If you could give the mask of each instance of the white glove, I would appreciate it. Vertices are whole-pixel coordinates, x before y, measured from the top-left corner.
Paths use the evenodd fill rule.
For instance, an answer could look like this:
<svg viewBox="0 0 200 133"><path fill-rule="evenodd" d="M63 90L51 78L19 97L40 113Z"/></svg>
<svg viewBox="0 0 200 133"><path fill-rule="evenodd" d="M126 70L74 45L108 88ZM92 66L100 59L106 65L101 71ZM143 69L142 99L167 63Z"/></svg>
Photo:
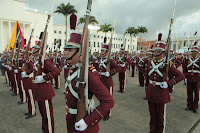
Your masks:
<svg viewBox="0 0 200 133"><path fill-rule="evenodd" d="M4 66L4 63L2 63L2 66Z"/></svg>
<svg viewBox="0 0 200 133"><path fill-rule="evenodd" d="M21 73L23 79L24 78L27 76L27 75L25 71Z"/></svg>
<svg viewBox="0 0 200 133"><path fill-rule="evenodd" d="M9 67L10 72L12 69L12 67Z"/></svg>
<svg viewBox="0 0 200 133"><path fill-rule="evenodd" d="M125 67L125 64L120 64L121 67Z"/></svg>
<svg viewBox="0 0 200 133"><path fill-rule="evenodd" d="M81 120L75 123L75 129L78 131L84 131L88 126L82 118Z"/></svg>
<svg viewBox="0 0 200 133"><path fill-rule="evenodd" d="M187 78L185 78L185 83L187 86Z"/></svg>
<svg viewBox="0 0 200 133"><path fill-rule="evenodd" d="M105 72L104 75L104 76L109 77L110 75L110 73L109 72Z"/></svg>
<svg viewBox="0 0 200 133"><path fill-rule="evenodd" d="M160 86L160 87L164 89L168 88L168 86L167 82L162 82Z"/></svg>
<svg viewBox="0 0 200 133"><path fill-rule="evenodd" d="M67 69L68 68L67 65L64 65L64 69Z"/></svg>
<svg viewBox="0 0 200 133"><path fill-rule="evenodd" d="M18 73L18 70L14 70L14 73Z"/></svg>
<svg viewBox="0 0 200 133"><path fill-rule="evenodd" d="M44 80L43 76L39 75L41 76L36 76L34 82L35 83L42 83L47 81L45 80Z"/></svg>

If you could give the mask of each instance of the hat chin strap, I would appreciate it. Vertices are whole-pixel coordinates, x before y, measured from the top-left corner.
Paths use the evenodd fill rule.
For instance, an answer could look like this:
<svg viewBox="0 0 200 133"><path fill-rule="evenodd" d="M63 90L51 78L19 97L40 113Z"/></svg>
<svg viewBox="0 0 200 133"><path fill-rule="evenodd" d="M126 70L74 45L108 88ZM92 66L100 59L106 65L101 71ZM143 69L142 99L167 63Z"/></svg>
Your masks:
<svg viewBox="0 0 200 133"><path fill-rule="evenodd" d="M163 54L165 51L161 51L163 52L158 55L154 55L152 56L157 57Z"/></svg>
<svg viewBox="0 0 200 133"><path fill-rule="evenodd" d="M76 52L69 58L65 60L70 60L78 53L79 49L76 50Z"/></svg>

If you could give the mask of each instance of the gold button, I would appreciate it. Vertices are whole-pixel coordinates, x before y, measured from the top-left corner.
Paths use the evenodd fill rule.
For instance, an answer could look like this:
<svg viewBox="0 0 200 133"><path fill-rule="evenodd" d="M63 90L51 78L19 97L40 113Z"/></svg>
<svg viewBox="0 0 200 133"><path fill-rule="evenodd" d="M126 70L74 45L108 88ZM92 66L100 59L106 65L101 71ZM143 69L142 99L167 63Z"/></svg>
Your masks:
<svg viewBox="0 0 200 133"><path fill-rule="evenodd" d="M154 75L156 75L155 73Z"/></svg>
<svg viewBox="0 0 200 133"><path fill-rule="evenodd" d="M97 122L97 120L94 121Z"/></svg>
<svg viewBox="0 0 200 133"><path fill-rule="evenodd" d="M156 79L156 77L153 78Z"/></svg>
<svg viewBox="0 0 200 133"><path fill-rule="evenodd" d="M94 123L91 124L94 125Z"/></svg>
<svg viewBox="0 0 200 133"><path fill-rule="evenodd" d="M68 94L68 91L66 91L66 94Z"/></svg>

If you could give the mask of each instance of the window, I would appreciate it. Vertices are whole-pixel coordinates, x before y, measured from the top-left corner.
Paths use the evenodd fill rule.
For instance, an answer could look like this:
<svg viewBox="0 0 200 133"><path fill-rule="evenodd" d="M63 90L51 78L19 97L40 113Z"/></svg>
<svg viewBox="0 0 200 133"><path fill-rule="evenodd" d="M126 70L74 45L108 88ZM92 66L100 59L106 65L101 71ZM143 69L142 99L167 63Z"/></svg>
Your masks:
<svg viewBox="0 0 200 133"><path fill-rule="evenodd" d="M99 41L98 43L98 48L99 46Z"/></svg>
<svg viewBox="0 0 200 133"><path fill-rule="evenodd" d="M61 31L59 31L59 34L61 34Z"/></svg>
<svg viewBox="0 0 200 133"><path fill-rule="evenodd" d="M129 46L128 44L128 48L129 50Z"/></svg>
<svg viewBox="0 0 200 133"><path fill-rule="evenodd" d="M122 42L122 39L121 40Z"/></svg>
<svg viewBox="0 0 200 133"><path fill-rule="evenodd" d="M103 38L103 36L100 37Z"/></svg>
<svg viewBox="0 0 200 133"><path fill-rule="evenodd" d="M110 37L107 38L110 39Z"/></svg>
<svg viewBox="0 0 200 133"><path fill-rule="evenodd" d="M96 53L96 48L95 51Z"/></svg>
<svg viewBox="0 0 200 133"><path fill-rule="evenodd" d="M116 47L117 49L117 45L116 43Z"/></svg>
<svg viewBox="0 0 200 133"><path fill-rule="evenodd" d="M115 49L115 45L114 43L114 47Z"/></svg>
<svg viewBox="0 0 200 133"><path fill-rule="evenodd" d="M92 42L89 42L89 46L90 48L90 43Z"/></svg>
<svg viewBox="0 0 200 133"><path fill-rule="evenodd" d="M99 36L98 37L99 39Z"/></svg>
<svg viewBox="0 0 200 133"><path fill-rule="evenodd" d="M66 38L65 40L65 45L66 43Z"/></svg>
<svg viewBox="0 0 200 133"><path fill-rule="evenodd" d="M120 48L120 44L118 44L119 49Z"/></svg>
<svg viewBox="0 0 200 133"><path fill-rule="evenodd" d="M95 41L94 43L94 48L95 46Z"/></svg>
<svg viewBox="0 0 200 133"><path fill-rule="evenodd" d="M66 34L66 32L63 33Z"/></svg>
<svg viewBox="0 0 200 133"><path fill-rule="evenodd" d="M96 37L94 34L94 39Z"/></svg>
<svg viewBox="0 0 200 133"><path fill-rule="evenodd" d="M115 38L114 39L115 41Z"/></svg>
<svg viewBox="0 0 200 133"><path fill-rule="evenodd" d="M129 42L129 39L128 40Z"/></svg>
<svg viewBox="0 0 200 133"><path fill-rule="evenodd" d="M55 29L54 32L55 33L57 33Z"/></svg>
<svg viewBox="0 0 200 133"><path fill-rule="evenodd" d="M133 46L133 51L134 49L134 44Z"/></svg>

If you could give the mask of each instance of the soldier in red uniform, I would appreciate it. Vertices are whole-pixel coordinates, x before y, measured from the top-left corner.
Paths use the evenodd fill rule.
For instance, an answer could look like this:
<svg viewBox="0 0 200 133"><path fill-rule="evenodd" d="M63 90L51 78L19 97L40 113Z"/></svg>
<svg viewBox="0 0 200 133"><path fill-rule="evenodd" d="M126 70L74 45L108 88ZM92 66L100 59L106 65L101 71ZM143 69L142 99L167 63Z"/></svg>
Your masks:
<svg viewBox="0 0 200 133"><path fill-rule="evenodd" d="M113 88L114 84L113 83L112 76L114 75L121 70L121 67L116 63L115 62L112 58L110 61L110 67L108 72L107 70L107 66L108 62L107 59L109 47L109 43L108 45L106 42L104 42L101 49L100 57L98 63L97 68L96 68L99 73L100 77L100 79L102 82L106 87L109 91L112 96L113 94ZM111 115L111 109L108 114L104 116L103 120L105 121L109 119Z"/></svg>
<svg viewBox="0 0 200 133"><path fill-rule="evenodd" d="M14 72L16 75L17 86L19 90L20 100L19 102L18 100L18 104L22 104L26 103L27 99L26 101L27 97L26 99L26 92L25 92L22 80L22 76L21 76L23 61L23 56L22 49L20 49L19 58L15 63L19 62L17 63L19 64L18 68L15 68Z"/></svg>
<svg viewBox="0 0 200 133"><path fill-rule="evenodd" d="M166 103L170 102L170 97L168 89L168 86L173 85L174 85L184 79L184 75L176 68L175 68L170 60L169 65L170 63L169 68L168 74L173 74L173 79L168 80L163 82L163 78L164 56L165 48L166 44L164 42L160 42L160 38L159 41L155 44L154 55L154 59L148 63L145 69L146 88L146 97L148 101L149 110L150 114L150 133L162 133L165 126L165 122L166 110Z"/></svg>
<svg viewBox="0 0 200 133"><path fill-rule="evenodd" d="M136 53L134 51L130 57L131 64L132 72L132 73L131 77L134 77L135 73L135 69L136 61Z"/></svg>
<svg viewBox="0 0 200 133"><path fill-rule="evenodd" d="M144 87L144 65L145 67L144 62L144 58L145 60L144 56L144 52L145 51L141 50L139 55L136 61L136 64L138 68L139 74L139 83L141 87Z"/></svg>
<svg viewBox="0 0 200 133"><path fill-rule="evenodd" d="M130 60L125 57L124 53L124 51L125 53L124 48L121 48L119 53L119 57L118 55L115 60L117 64L121 67L121 71L119 73L119 77L118 75L120 84L120 90L117 92L123 93L125 92L127 81L127 73L126 69L128 68L128 63L130 63Z"/></svg>
<svg viewBox="0 0 200 133"><path fill-rule="evenodd" d="M52 99L55 95L55 94L52 87L50 82L48 82L56 76L60 74L60 71L53 65L49 59L45 59L44 62L44 66L42 69L42 71L43 75L36 76L36 74L38 70L39 63L38 56L40 49L40 41L38 41L38 42L33 48L33 55L35 56L34 65L34 78L33 91L35 98L35 99L38 103L40 113L42 117L42 127L43 133L54 133L54 123L53 110ZM42 38L42 34L41 32L40 39Z"/></svg>
<svg viewBox="0 0 200 133"><path fill-rule="evenodd" d="M28 101L28 112L24 114L26 115L25 119L28 119L36 115L36 110L35 99L33 93L33 71L34 61L29 57L27 68L27 71L23 71L22 74L21 72L22 78L24 89L25 90ZM27 54L31 54L32 49L30 47L30 49ZM26 49L26 47L25 46L23 52L25 55ZM23 64L23 68L24 66L26 64Z"/></svg>
<svg viewBox="0 0 200 133"><path fill-rule="evenodd" d="M103 84L100 79L98 73L95 68L91 66L89 67L88 76L88 100L92 101L92 97L94 94L96 98L100 101L100 105L95 108L91 108L91 113L88 109L88 115L84 117L84 118L77 122L76 123L77 109L77 102L79 98L78 97L76 83L77 85L77 72L79 71L78 66L78 52L80 47L81 39L81 34L77 33L72 33L69 42L65 45L64 49L64 53L67 60L70 65L71 65L65 85L66 89L66 109L67 113L66 117L67 125L67 132L72 133L76 133L80 132L87 133L97 133L99 130L98 122L107 114L112 107L113 107L114 103L113 99L108 90ZM89 108L91 107L90 105Z"/></svg>
<svg viewBox="0 0 200 133"><path fill-rule="evenodd" d="M61 60L60 57L56 57L55 53L56 55L56 50L54 51L53 62L54 66L57 67L60 72L62 71L62 67L63 65ZM55 89L60 89L60 85L61 79L60 75L59 75L54 78L55 82Z"/></svg>
<svg viewBox="0 0 200 133"><path fill-rule="evenodd" d="M199 47L194 45L192 48L191 53L191 58L187 59L186 60L184 64L184 68L186 73L187 79L187 106L186 110L188 111L191 110L195 113L197 113L198 107L199 97L200 81L200 58L198 57L199 51ZM195 43L197 43L196 41ZM194 96L193 94L194 92Z"/></svg>

